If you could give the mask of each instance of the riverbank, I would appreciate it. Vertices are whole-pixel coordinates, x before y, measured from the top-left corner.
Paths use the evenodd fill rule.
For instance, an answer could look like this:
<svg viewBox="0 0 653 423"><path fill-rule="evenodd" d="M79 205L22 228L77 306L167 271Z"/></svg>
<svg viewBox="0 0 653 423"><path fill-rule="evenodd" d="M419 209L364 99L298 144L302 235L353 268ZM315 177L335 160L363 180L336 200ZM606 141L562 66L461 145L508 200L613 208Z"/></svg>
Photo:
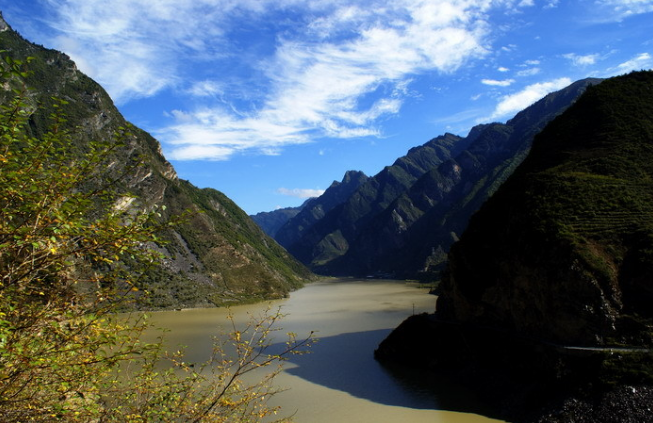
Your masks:
<svg viewBox="0 0 653 423"><path fill-rule="evenodd" d="M653 385L644 370L653 360L650 351L644 349L567 347L539 341L485 328L439 321L433 315L424 314L410 317L383 341L374 354L378 360L416 368L429 375L434 384L443 377L453 378L462 383L485 404L491 407L487 415L517 423L653 422Z"/></svg>
<svg viewBox="0 0 653 423"><path fill-rule="evenodd" d="M565 398L561 398L542 411L542 415L534 421L540 423L630 423L653 422L653 386L637 386L623 385L606 392L578 392L574 395Z"/></svg>

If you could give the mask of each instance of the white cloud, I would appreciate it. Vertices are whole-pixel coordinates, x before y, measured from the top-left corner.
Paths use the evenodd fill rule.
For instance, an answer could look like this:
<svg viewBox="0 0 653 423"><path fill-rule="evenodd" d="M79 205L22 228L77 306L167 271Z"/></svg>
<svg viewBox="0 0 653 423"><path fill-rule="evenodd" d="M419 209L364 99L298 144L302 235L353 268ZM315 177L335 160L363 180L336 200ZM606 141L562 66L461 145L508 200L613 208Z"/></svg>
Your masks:
<svg viewBox="0 0 653 423"><path fill-rule="evenodd" d="M563 55L563 57L569 60L576 66L585 66L595 64L597 59L600 56L597 54L581 55L577 55L573 53Z"/></svg>
<svg viewBox="0 0 653 423"><path fill-rule="evenodd" d="M154 131L167 146L169 157L180 160L207 158L220 161L242 151L254 149L265 154L277 154L284 145L308 142L322 136L345 138L381 135L375 121L398 113L409 91L407 87L411 78L424 73L450 74L470 61L487 55L491 29L487 22L487 12L496 7L511 9L530 5L530 1L508 0L364 0L313 2L293 0L158 0L153 8L150 0L66 0L46 0L57 15L58 28L57 47L69 53L84 72L100 82L118 104L170 90L186 93L209 102L200 109L170 113L177 118L169 127ZM275 21L281 14L291 23L258 43L229 38L243 29L238 24ZM240 96L228 104L226 90L240 92ZM188 79L197 70L208 70L196 81ZM232 73L227 81L219 69ZM208 69L217 69L211 78ZM268 32L274 25L265 25Z"/></svg>
<svg viewBox="0 0 653 423"><path fill-rule="evenodd" d="M194 160L199 159L214 160L216 161L229 159L235 151L235 149L216 145L199 145L191 145L175 150L175 156L170 158L178 160Z"/></svg>
<svg viewBox="0 0 653 423"><path fill-rule="evenodd" d="M520 77L524 77L533 76L539 74L541 70L539 67L533 67L535 68L531 68L523 70L517 72L516 75Z"/></svg>
<svg viewBox="0 0 653 423"><path fill-rule="evenodd" d="M514 79L501 80L483 79L481 81L482 84L493 86L498 86L505 87L509 86L513 83L515 82Z"/></svg>
<svg viewBox="0 0 653 423"><path fill-rule="evenodd" d="M635 15L653 12L653 2L650 0L599 0L597 2L599 6L607 7L608 11L605 17L610 20L619 20Z"/></svg>
<svg viewBox="0 0 653 423"><path fill-rule="evenodd" d="M323 194L326 190L314 189L302 189L294 188L296 189L279 188L276 192L283 195L290 196L300 198L309 198L318 197Z"/></svg>
<svg viewBox="0 0 653 423"><path fill-rule="evenodd" d="M224 89L223 84L210 80L204 80L202 81L193 82L192 86L188 89L188 93L194 96L199 97L207 97L216 96L224 93Z"/></svg>
<svg viewBox="0 0 653 423"><path fill-rule="evenodd" d="M560 78L555 80L546 82L529 85L520 92L502 97L501 101L497 105L492 115L486 118L482 121L489 121L509 117L524 109L542 98L549 93L563 88L571 84L570 78Z"/></svg>
<svg viewBox="0 0 653 423"><path fill-rule="evenodd" d="M211 130L199 135L198 123L174 125L161 133L163 140L175 145L170 153L172 158L186 158L186 148L196 143L219 145L228 141L234 150L256 149L265 153L264 148L288 144L308 142L314 137L325 136L343 138L379 136L381 132L373 125L377 119L398 113L408 92L407 86L413 75L425 72L451 72L463 65L468 59L481 57L487 53L482 44L488 29L480 14L485 6L479 7L477 2L468 1L436 2L407 1L387 4L378 9L365 5L366 13L356 14L350 5L308 26L318 33L319 42L303 39L279 39L274 56L265 61L265 73L271 84L262 104L254 111L241 118L226 115L223 110L217 111ZM344 28L356 24L358 31L343 39L333 36L344 31L336 17L343 17ZM361 98L378 93L378 100L363 105ZM278 131L260 130L272 127ZM231 131L224 126L237 127ZM208 132L221 133L219 137Z"/></svg>
<svg viewBox="0 0 653 423"><path fill-rule="evenodd" d="M648 53L642 53L631 59L617 66L608 70L610 75L616 75L628 73L632 71L636 71L645 69L649 69L653 68L653 56Z"/></svg>
<svg viewBox="0 0 653 423"><path fill-rule="evenodd" d="M499 67L497 70L500 72L508 72L509 70L509 68L503 67Z"/></svg>
<svg viewBox="0 0 653 423"><path fill-rule="evenodd" d="M117 103L124 103L132 99L151 96L165 88L179 84L180 68L190 56L199 55L206 51L209 40L219 39L222 33L219 24L225 9L229 9L228 2L219 0L157 0L156 7L146 0L113 0L109 2L98 0L70 0L63 2L56 0L46 0L58 18L51 25L61 33L54 40L55 47L68 53L77 63L81 70L100 82Z"/></svg>
<svg viewBox="0 0 653 423"><path fill-rule="evenodd" d="M234 117L229 112L219 108L197 110L193 113L174 112L177 124L155 131L155 135L171 144L172 150L166 156L174 160L197 160L201 159L216 160L228 159L232 154L246 150L255 149L264 154L273 155L278 154L278 149L284 145L297 144L308 142L307 133L310 128L304 128L294 125L288 125L277 119L267 119L259 116L249 117Z"/></svg>

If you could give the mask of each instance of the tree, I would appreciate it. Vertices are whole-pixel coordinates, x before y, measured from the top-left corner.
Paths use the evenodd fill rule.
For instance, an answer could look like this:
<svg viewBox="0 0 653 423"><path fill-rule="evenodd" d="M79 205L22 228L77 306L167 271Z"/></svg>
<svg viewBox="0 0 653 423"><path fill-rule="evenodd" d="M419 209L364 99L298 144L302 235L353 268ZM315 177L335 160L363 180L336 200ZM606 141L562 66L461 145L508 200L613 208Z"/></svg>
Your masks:
<svg viewBox="0 0 653 423"><path fill-rule="evenodd" d="M266 406L266 399L275 392L271 382L278 369L268 372L252 385L243 384L242 375L278 362L311 342L311 337L297 342L293 335L281 353L267 355L271 332L281 316L277 310L260 316L242 331L235 328L227 340L235 345L237 354L233 359L224 353L223 344L217 342L213 357L198 367L183 363L183 352L167 354L162 343L145 344L139 338L149 324L143 314L138 319L126 319L116 311L148 293L139 291L139 277L162 258L150 246L161 242L156 235L169 226L179 223L183 216L164 221L156 209L140 210L123 206L131 194L119 191L121 176L107 170L112 153L130 136L128 128L120 128L112 144L93 143L83 147L76 147L62 111L67 102L53 99L52 127L44 136L36 138L31 135L29 119L36 106L29 103L29 94L22 81L25 76L22 62L5 58L1 72L2 85L12 87L13 97L0 108L0 414L8 421L188 421L251 421L277 411Z"/></svg>

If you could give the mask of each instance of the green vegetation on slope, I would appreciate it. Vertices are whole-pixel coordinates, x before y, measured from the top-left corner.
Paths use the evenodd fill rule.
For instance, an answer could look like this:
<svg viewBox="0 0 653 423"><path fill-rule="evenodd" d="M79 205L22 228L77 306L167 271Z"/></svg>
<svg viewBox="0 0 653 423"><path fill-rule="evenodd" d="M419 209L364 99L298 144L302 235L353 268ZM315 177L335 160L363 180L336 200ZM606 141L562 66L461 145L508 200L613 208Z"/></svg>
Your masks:
<svg viewBox="0 0 653 423"><path fill-rule="evenodd" d="M450 272L443 291L442 305L449 317L484 322L562 343L599 344L651 345L653 288L653 76L650 72L639 72L608 80L590 88L570 109L550 124L537 136L529 156L497 193L476 215L459 243L452 248Z"/></svg>
<svg viewBox="0 0 653 423"><path fill-rule="evenodd" d="M132 196L120 199L133 210L158 208L166 218L188 211L193 213L188 223L159 235L168 243L156 246L166 258L163 265L143 275L152 294L147 308L172 308L229 304L236 302L284 296L310 278L311 273L268 237L232 202L217 191L200 189L178 179L173 168L161 154L159 143L146 132L130 126L120 114L105 91L97 84L77 70L73 62L64 54L31 44L10 28L0 31L0 46L6 57L24 62L24 74L12 76L11 86L29 89L25 99L30 118L25 129L32 136L41 137L47 132L49 115L55 110L52 96L66 101L61 108L67 119L60 125L70 131L71 143L81 153L88 152L92 140L110 145L115 142L115 134L122 133L124 145L114 149L107 161L115 176L125 174L117 182L120 190ZM13 95L6 84L0 92L0 104L7 104ZM25 60L28 56L33 58L28 64Z"/></svg>

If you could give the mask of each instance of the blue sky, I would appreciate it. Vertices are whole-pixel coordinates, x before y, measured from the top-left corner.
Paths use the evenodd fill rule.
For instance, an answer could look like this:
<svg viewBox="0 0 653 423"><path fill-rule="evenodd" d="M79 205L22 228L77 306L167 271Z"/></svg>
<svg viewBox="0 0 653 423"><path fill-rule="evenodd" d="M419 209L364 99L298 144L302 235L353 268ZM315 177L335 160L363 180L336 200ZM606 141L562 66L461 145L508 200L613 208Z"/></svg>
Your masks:
<svg viewBox="0 0 653 423"><path fill-rule="evenodd" d="M348 170L361 170L372 176L414 147L448 131L464 137L473 125L494 121L503 122L544 95L585 77L607 77L653 67L653 0L313 0L0 0L0 9L8 23L30 41L68 53L80 69L104 86L127 119L155 136L180 176L199 186L220 189L249 214L302 204L305 197L317 195Z"/></svg>

